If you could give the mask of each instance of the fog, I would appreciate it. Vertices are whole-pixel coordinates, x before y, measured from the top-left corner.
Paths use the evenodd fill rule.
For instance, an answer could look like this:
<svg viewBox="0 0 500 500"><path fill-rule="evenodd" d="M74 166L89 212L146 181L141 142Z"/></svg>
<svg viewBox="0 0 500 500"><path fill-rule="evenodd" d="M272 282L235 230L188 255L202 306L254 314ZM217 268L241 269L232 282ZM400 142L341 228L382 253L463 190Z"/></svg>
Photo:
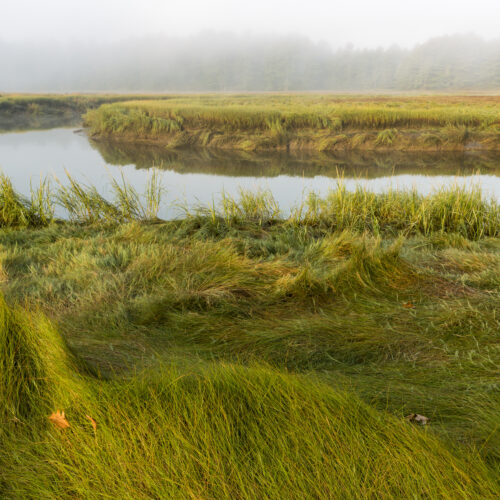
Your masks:
<svg viewBox="0 0 500 500"><path fill-rule="evenodd" d="M323 40L337 48L349 42L360 48L386 47L394 43L407 48L436 36L472 32L487 39L499 36L500 2L496 0L371 0L246 0L84 0L0 0L0 37L7 41L33 40L37 42L50 40L61 41L108 41L155 35L184 36L195 35L204 30L263 35L287 35L294 34L307 37L315 41Z"/></svg>
<svg viewBox="0 0 500 500"><path fill-rule="evenodd" d="M498 30L500 2L491 0L462 1L434 0L406 1L398 0L304 1L258 0L247 2L223 0L186 0L179 2L156 0L87 0L83 2L56 0L0 0L0 91L192 91L297 90L405 90L500 89L500 46Z"/></svg>

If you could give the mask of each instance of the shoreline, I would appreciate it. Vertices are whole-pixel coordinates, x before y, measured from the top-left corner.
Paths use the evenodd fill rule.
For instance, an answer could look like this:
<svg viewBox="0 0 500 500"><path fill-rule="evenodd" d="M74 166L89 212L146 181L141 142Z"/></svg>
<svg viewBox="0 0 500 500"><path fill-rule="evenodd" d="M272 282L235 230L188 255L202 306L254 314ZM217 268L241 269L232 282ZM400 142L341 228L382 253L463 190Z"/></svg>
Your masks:
<svg viewBox="0 0 500 500"><path fill-rule="evenodd" d="M192 147L216 150L253 151L264 152L268 151L285 152L373 152L388 153L392 152L435 153L500 152L500 134L467 130L467 139L452 143L445 132L439 129L413 130L399 130L385 134L388 130L376 131L347 131L343 134L322 133L303 131L291 134L282 141L277 141L274 137L264 134L231 133L218 130L199 129L159 135L138 135L134 133L94 133L91 128L87 128L89 138L97 142L111 142L119 144L132 144L162 147L169 149L181 149L185 147ZM384 140L392 143L384 145Z"/></svg>

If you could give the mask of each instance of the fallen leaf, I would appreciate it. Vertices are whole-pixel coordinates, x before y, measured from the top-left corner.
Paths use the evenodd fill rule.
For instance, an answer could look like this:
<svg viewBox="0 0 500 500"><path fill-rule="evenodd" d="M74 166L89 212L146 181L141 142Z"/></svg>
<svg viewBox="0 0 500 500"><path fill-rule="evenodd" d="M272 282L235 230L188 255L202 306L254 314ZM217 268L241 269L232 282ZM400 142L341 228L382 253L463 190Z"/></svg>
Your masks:
<svg viewBox="0 0 500 500"><path fill-rule="evenodd" d="M419 414L413 413L405 417L408 421L419 425L426 425L428 424L430 420L429 418Z"/></svg>
<svg viewBox="0 0 500 500"><path fill-rule="evenodd" d="M415 307L415 305L411 302L410 301L403 304L404 309L405 308L410 309L414 309Z"/></svg>
<svg viewBox="0 0 500 500"><path fill-rule="evenodd" d="M62 411L57 410L57 411L53 413L48 417L51 422L56 426L62 429L65 429L71 426L67 420L66 420L64 411L60 412Z"/></svg>
<svg viewBox="0 0 500 500"><path fill-rule="evenodd" d="M95 432L97 429L97 424L96 420L91 417L92 416L86 415L85 416L90 422Z"/></svg>

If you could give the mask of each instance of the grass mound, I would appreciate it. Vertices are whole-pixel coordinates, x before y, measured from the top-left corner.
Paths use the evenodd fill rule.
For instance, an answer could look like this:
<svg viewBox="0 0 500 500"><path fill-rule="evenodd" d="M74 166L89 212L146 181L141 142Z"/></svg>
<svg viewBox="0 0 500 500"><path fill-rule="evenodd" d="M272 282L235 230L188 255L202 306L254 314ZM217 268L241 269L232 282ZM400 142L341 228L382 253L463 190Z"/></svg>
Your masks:
<svg viewBox="0 0 500 500"><path fill-rule="evenodd" d="M182 368L163 367L131 378L102 381L80 377L69 364L61 340L56 332L42 316L10 309L2 302L2 350L15 354L0 364L4 407L18 408L22 420L8 422L0 432L0 496L7 498L411 498L494 498L497 491L481 459L473 454L460 459L440 441L423 430L370 408L356 397L307 378L257 366L246 368L233 364L200 364ZM53 425L43 414L56 404L63 405L70 427L63 429ZM41 387L32 387L34 379L44 379ZM56 395L62 390L68 394L65 402ZM26 408L41 408L42 412L25 411Z"/></svg>
<svg viewBox="0 0 500 500"><path fill-rule="evenodd" d="M20 422L35 415L44 414L52 405L64 403L70 390L69 378L70 363L65 347L60 336L42 314L30 314L20 308L9 308L0 295L0 416L7 421Z"/></svg>

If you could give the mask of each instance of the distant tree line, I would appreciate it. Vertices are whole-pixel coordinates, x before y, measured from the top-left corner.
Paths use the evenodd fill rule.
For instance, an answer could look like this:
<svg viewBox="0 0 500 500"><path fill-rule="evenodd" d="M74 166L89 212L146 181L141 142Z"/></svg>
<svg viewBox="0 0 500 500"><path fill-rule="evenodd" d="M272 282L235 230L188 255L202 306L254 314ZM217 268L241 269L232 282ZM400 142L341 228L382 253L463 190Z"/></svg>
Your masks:
<svg viewBox="0 0 500 500"><path fill-rule="evenodd" d="M248 91L308 91L429 90L500 89L500 40L486 41L474 35L459 35L434 38L409 50L396 47L360 50L351 46L335 49L324 43L315 43L302 37L251 37L206 33L188 38L155 37L104 44L27 44L0 42L0 91Z"/></svg>

